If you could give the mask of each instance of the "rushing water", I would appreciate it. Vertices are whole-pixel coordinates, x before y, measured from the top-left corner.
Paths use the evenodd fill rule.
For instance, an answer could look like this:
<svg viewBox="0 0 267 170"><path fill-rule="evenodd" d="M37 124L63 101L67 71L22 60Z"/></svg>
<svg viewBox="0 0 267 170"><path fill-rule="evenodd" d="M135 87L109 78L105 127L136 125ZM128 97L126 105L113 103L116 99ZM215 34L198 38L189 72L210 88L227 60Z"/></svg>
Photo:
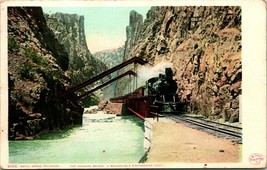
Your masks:
<svg viewBox="0 0 267 170"><path fill-rule="evenodd" d="M9 141L9 163L16 163L23 164L21 163L34 164L53 164L76 163L138 163L138 162L144 154L144 142L143 121L135 116L111 117L102 118L96 117L90 117L94 115L85 114L83 118L83 125L63 132L53 133L40 136L39 140L21 141Z"/></svg>

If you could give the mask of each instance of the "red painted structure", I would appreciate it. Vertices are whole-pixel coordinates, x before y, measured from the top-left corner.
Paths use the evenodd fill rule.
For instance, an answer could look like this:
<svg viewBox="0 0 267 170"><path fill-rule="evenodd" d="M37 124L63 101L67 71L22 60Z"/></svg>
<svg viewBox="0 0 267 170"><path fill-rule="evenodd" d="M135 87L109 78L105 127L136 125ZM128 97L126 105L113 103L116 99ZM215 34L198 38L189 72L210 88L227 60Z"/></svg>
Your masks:
<svg viewBox="0 0 267 170"><path fill-rule="evenodd" d="M136 76L136 73L130 70L118 76L117 77L110 80L105 83L101 84L103 85L98 86L91 90L79 96L78 95L78 99L80 99L85 96L87 96L87 95L92 93L97 90L115 81L127 75L131 75Z"/></svg>
<svg viewBox="0 0 267 170"><path fill-rule="evenodd" d="M158 116L158 106L153 105L154 97L155 96L144 96L144 90L143 88L139 88L134 92L130 94L126 95L122 97L110 99L111 102L116 103L125 103L127 110L135 114L142 119L144 119L147 117L151 117ZM135 64L139 64L143 65L147 62L138 57L134 57L130 59L104 72L92 78L87 80L82 83L68 89L58 97L62 98L86 86L95 82L116 71L121 69L126 66L133 63ZM83 94L77 97L80 99L85 96L90 94L95 91L121 78L127 75L131 75L136 76L136 75L137 74L132 71L128 71L98 86Z"/></svg>
<svg viewBox="0 0 267 170"><path fill-rule="evenodd" d="M114 98L110 99L110 102L117 103L125 103L127 110L133 113L139 117L144 120L145 118L158 116L158 106L153 105L153 103L155 96L144 96L144 91L143 87L141 87L134 92L130 94L118 98Z"/></svg>
<svg viewBox="0 0 267 170"><path fill-rule="evenodd" d="M77 85L66 90L66 91L59 95L59 98L62 98L69 94L78 90L84 87L97 81L114 72L120 69L121 69L126 66L133 63L135 64L139 64L143 65L147 62L138 57L134 57L130 59L110 69L92 78L85 81L84 82Z"/></svg>

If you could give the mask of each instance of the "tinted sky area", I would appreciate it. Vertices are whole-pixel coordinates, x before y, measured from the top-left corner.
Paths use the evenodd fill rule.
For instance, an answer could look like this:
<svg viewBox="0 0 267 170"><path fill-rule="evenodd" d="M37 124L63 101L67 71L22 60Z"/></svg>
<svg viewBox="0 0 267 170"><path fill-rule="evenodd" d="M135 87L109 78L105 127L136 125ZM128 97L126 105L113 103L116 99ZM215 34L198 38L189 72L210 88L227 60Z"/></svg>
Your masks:
<svg viewBox="0 0 267 170"><path fill-rule="evenodd" d="M126 39L126 28L129 24L129 15L131 10L134 10L143 15L143 19L145 20L146 14L151 7L84 7L80 8L74 7L73 8L67 7L43 7L43 12L50 14L58 12L73 14L83 15L85 20L84 22L85 26L85 31L87 44L89 49L92 53L99 51L121 47L124 43Z"/></svg>

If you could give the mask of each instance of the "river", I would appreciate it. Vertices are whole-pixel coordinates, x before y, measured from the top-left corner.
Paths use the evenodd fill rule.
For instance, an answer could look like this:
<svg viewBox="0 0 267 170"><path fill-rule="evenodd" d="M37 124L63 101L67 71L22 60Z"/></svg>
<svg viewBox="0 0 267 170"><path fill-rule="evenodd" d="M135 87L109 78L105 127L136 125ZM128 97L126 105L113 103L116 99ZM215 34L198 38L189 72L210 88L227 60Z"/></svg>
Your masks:
<svg viewBox="0 0 267 170"><path fill-rule="evenodd" d="M73 164L86 163L138 163L145 152L144 145L144 140L143 121L134 115L128 116L116 117L111 115L107 115L102 113L96 114L83 114L83 125L79 126L60 132L50 133L41 135L37 140L9 141L9 163L26 164L65 164L75 163Z"/></svg>

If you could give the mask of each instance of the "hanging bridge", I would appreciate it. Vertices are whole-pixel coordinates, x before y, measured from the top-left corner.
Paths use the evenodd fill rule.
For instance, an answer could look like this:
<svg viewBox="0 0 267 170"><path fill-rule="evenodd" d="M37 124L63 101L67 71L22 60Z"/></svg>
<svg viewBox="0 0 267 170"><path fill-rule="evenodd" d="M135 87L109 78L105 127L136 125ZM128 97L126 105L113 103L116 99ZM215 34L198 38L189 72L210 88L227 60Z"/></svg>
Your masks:
<svg viewBox="0 0 267 170"><path fill-rule="evenodd" d="M108 70L104 71L104 72L89 79L83 82L68 89L62 93L57 97L61 98L66 97L66 96L79 90L98 81L114 72L119 70L131 64L134 64L134 69L136 72L136 65L138 64L143 65L147 63L147 62L138 57L134 57L130 59ZM106 82L105 82L98 86L78 96L78 99L80 99L107 85L124 77L128 75L131 76L131 75L136 76L136 74L134 71L130 70L129 70L124 73Z"/></svg>

